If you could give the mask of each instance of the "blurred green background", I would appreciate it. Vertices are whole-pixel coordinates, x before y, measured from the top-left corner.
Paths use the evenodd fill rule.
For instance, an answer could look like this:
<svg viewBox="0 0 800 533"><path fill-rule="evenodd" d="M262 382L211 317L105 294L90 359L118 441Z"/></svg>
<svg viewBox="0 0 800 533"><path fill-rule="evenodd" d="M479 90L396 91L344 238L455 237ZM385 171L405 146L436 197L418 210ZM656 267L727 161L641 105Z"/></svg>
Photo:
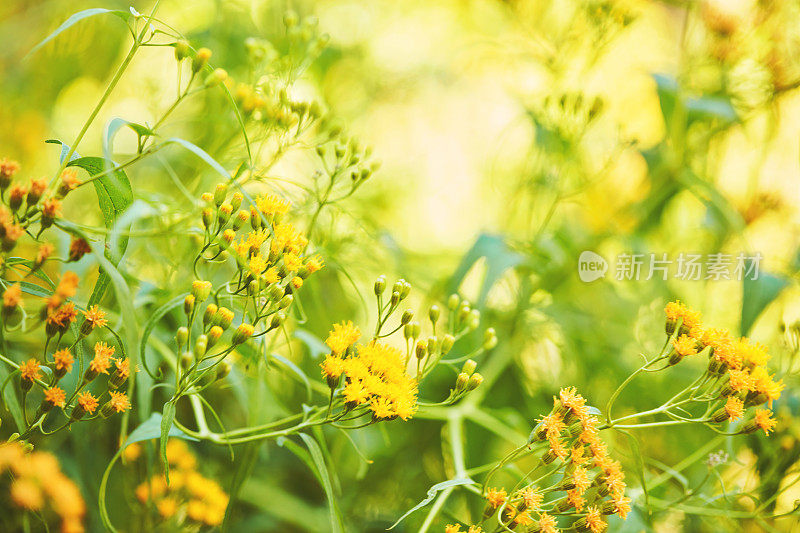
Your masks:
<svg viewBox="0 0 800 533"><path fill-rule="evenodd" d="M163 1L157 14L198 46L212 48L214 66L224 67L236 80L248 77L246 38L267 39L282 54L284 12L291 7L304 19L313 15L331 42L291 89L293 97L318 100L383 161L380 171L335 213L327 214L318 236L329 267L308 285L305 328L323 339L330 323L350 318L368 329L370 282L381 273L411 281L417 304L441 301L456 289L483 311L485 325L496 327L501 343L479 366L488 379L471 403L465 431L467 467L496 461L529 433L535 418L547 412L559 387L573 384L593 405L603 405L619 383L663 342L662 305L677 297L703 312L706 320L770 345L775 367L790 385L775 410L785 416L776 436L728 440L711 450L726 449L736 461L722 471L728 487L749 487L765 472L785 486L798 454L794 357L797 347L800 190L800 6L790 1L382 1ZM59 152L44 139L72 140L127 50L129 37L121 20L94 16L71 28L30 58L24 55L74 12L94 6L127 10L128 2L5 0L0 7L0 155L18 159L31 177L53 173ZM452 456L442 421L423 412L412 422L354 432L352 442L332 430L329 445L346 520L352 531L381 531L422 498L430 486L452 475ZM243 488L233 531L325 531L328 526L325 495L305 466L279 446L258 446L253 473ZM117 115L138 123L152 122L172 100L176 82L172 49L148 48L136 58L78 150L83 154L100 154L103 125ZM133 284L141 316L175 294L196 246L178 222L178 231L133 239L122 268ZM681 253L763 254L760 280L617 280L612 262L619 253L667 254L673 260ZM136 198L160 210L163 223L193 208L175 181L196 196L214 183L214 176L178 151L159 154L175 171L172 179L157 160L130 170ZM167 131L196 143L230 169L237 164L236 121L224 96L206 93L177 110ZM682 494L679 482L662 485L647 513L638 508L625 524L612 521L611 531L678 531L763 530L764 524L659 504ZM116 448L117 428L105 427L91 437L78 429L53 448L93 503L101 473ZM652 477L710 442L714 434L695 428L657 430L640 437L645 474ZM701 368L690 363L634 382L619 401L621 413L656 406ZM309 183L315 164L312 156L300 150L273 167L267 184L294 199L299 193L290 183ZM304 390L292 380L274 375L267 384L249 385L271 410L277 394L293 407L303 402ZM208 475L226 486L232 475L227 449L195 445ZM476 496L456 490L431 528L481 511ZM612 264L604 280L584 284L578 277L578 255L592 249ZM443 367L420 391L428 398L445 397L456 373ZM84 224L99 224L99 214L82 206L93 199L89 193L66 204L67 215ZM110 512L120 518L134 501L122 479L116 479ZM616 447L638 496L631 444L622 437ZM710 487L709 507L752 509L752 501L718 501L720 486ZM318 364L299 341L292 357L313 378ZM800 492L790 488L770 505L778 512L790 511ZM120 133L115 147L120 154L135 151L135 136ZM426 515L422 510L395 528L416 532ZM684 472L690 486L706 474L701 460ZM776 531L794 531L798 523L791 517L768 522ZM132 2L137 11L148 13L152 2ZM241 421L241 409L231 405L229 419ZM242 367L234 377L244 383L248 370ZM233 394L219 390L220 402Z"/></svg>

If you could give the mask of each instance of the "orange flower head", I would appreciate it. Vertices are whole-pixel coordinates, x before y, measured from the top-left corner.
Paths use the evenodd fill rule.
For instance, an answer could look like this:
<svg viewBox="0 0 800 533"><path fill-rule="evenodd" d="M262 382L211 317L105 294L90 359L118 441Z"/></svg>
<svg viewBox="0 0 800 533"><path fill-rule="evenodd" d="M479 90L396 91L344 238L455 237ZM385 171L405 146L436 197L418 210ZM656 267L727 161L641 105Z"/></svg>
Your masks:
<svg viewBox="0 0 800 533"><path fill-rule="evenodd" d="M597 507L591 506L587 509L586 519L586 523L591 533L600 533L604 531L607 527L607 523L603 520L602 515L600 511Z"/></svg>
<svg viewBox="0 0 800 533"><path fill-rule="evenodd" d="M97 409L98 405L98 401L91 393L87 392L83 392L78 395L77 400L79 405L82 409L88 413L93 413Z"/></svg>
<svg viewBox="0 0 800 533"><path fill-rule="evenodd" d="M64 390L58 387L54 387L47 388L44 393L45 400L53 406L62 407L62 409L65 405L66 399L66 395Z"/></svg>
<svg viewBox="0 0 800 533"><path fill-rule="evenodd" d="M675 351L678 354L682 357L689 356L697 354L697 341L688 335L682 335L678 338L672 340L672 344Z"/></svg>
<svg viewBox="0 0 800 533"><path fill-rule="evenodd" d="M110 396L109 405L118 413L120 413L128 410L131 408L131 404L126 394L122 392L118 392L110 391Z"/></svg>
<svg viewBox="0 0 800 533"><path fill-rule="evenodd" d="M503 489L489 488L487 491L486 498L488 502L492 507L496 509L505 503L507 496L507 492Z"/></svg>
<svg viewBox="0 0 800 533"><path fill-rule="evenodd" d="M84 312L84 314L86 321L92 329L106 326L108 323L107 319L105 318L106 314L96 305L94 305Z"/></svg>
<svg viewBox="0 0 800 533"><path fill-rule="evenodd" d="M314 273L320 270L324 267L324 262L322 258L318 255L314 255L306 259L305 267L309 273Z"/></svg>
<svg viewBox="0 0 800 533"><path fill-rule="evenodd" d="M631 499L623 496L622 497L614 499L614 511L621 519L625 520L628 514L631 510Z"/></svg>
<svg viewBox="0 0 800 533"><path fill-rule="evenodd" d="M542 512L539 516L538 525L540 533L558 533L557 524L556 520L553 516L549 515L545 512Z"/></svg>
<svg viewBox="0 0 800 533"><path fill-rule="evenodd" d="M73 237L69 249L69 261L73 262L78 261L86 254L92 251L91 247L85 239Z"/></svg>
<svg viewBox="0 0 800 533"><path fill-rule="evenodd" d="M27 361L23 363L19 366L19 369L22 379L26 381L31 382L42 378L42 375L40 371L40 366L39 362L35 359L32 358Z"/></svg>
<svg viewBox="0 0 800 533"><path fill-rule="evenodd" d="M756 410L754 420L756 425L763 430L767 436L774 428L777 423L775 419L771 417L772 413L770 410L761 408Z"/></svg>
<svg viewBox="0 0 800 533"><path fill-rule="evenodd" d="M55 363L56 369L65 373L70 372L72 368L74 362L74 358L68 349L63 349L56 351L53 355Z"/></svg>
<svg viewBox="0 0 800 533"><path fill-rule="evenodd" d="M6 289L3 293L3 306L6 308L13 309L20 305L22 301L22 292L20 283L15 283Z"/></svg>
<svg viewBox="0 0 800 533"><path fill-rule="evenodd" d="M734 421L742 417L744 410L744 405L743 401L733 395L727 399L725 407L724 407L730 421Z"/></svg>

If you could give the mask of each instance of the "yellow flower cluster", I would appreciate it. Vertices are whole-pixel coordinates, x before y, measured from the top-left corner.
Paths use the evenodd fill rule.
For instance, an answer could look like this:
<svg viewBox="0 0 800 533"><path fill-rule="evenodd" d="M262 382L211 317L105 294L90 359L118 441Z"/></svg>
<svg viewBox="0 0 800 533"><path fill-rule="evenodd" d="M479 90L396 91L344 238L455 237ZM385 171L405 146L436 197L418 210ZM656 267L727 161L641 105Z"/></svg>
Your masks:
<svg viewBox="0 0 800 533"><path fill-rule="evenodd" d="M26 453L19 443L13 442L0 445L0 474L9 471L10 484L8 488L8 496L3 498L15 506L33 512L40 512L48 508L58 515L61 521L61 532L66 533L79 533L84 531L83 525L86 508L84 501L76 485L61 472L57 459L51 454L44 452ZM7 509L10 514L14 512ZM5 484L3 479L0 483Z"/></svg>
<svg viewBox="0 0 800 533"><path fill-rule="evenodd" d="M214 193L205 193L201 198L210 205L203 210L203 222L209 234L220 237L235 255L241 276L238 286L246 286L255 280L260 288L286 281L295 289L300 288L309 275L323 268L323 260L317 255L303 256L309 239L291 224L282 222L290 207L290 203L279 196L271 194L257 196L249 209L242 209L243 194L236 192L227 199L227 185L219 184Z"/></svg>
<svg viewBox="0 0 800 533"><path fill-rule="evenodd" d="M591 414L584 398L572 387L561 389L551 412L541 418L531 434L531 446L545 446L541 450L540 464L547 465L559 460L554 475L561 475L560 480L550 487L526 486L509 495L504 489L488 488L485 496L487 503L483 519L493 516L497 509L502 509L500 519L510 530L520 526L528 526L530 531L553 533L558 531L557 516L570 515L578 518L573 525L575 530L599 533L608 528L603 516L615 514L624 520L630 511L630 499L625 496L624 473L620 464L609 456L606 444L599 437L599 420Z"/></svg>
<svg viewBox="0 0 800 533"><path fill-rule="evenodd" d="M219 526L223 521L229 498L217 482L203 476L197 470L197 459L181 439L170 439L167 444L167 457L170 467L169 485L164 474L156 475L136 487L135 495L143 505L152 500L161 516L166 520L184 516L193 523L212 527ZM141 453L141 447L136 443L127 446L124 455L129 460L135 460Z"/></svg>
<svg viewBox="0 0 800 533"><path fill-rule="evenodd" d="M781 379L776 381L766 365L770 357L765 346L753 343L746 337L736 338L727 329L709 328L703 324L701 314L678 301L668 303L665 308L667 334L673 335L670 363L675 364L684 357L699 354L707 354L709 359L708 374L717 378L722 385L718 392L726 404L712 416L714 422L733 421L743 417L747 408L767 403L771 407L773 401L779 398L785 386ZM776 424L768 408L757 408L752 419L743 428L743 432L761 429L768 435Z"/></svg>
<svg viewBox="0 0 800 533"><path fill-rule="evenodd" d="M323 374L332 390L339 385L341 376L345 376L344 385L340 393L347 407L352 409L365 404L372 411L374 419L387 420L398 418L409 420L416 410L417 398L417 381L406 373L406 358L399 350L374 340L366 344L354 345L360 336L359 330L350 322L334 325L326 342L332 351L321 364Z"/></svg>

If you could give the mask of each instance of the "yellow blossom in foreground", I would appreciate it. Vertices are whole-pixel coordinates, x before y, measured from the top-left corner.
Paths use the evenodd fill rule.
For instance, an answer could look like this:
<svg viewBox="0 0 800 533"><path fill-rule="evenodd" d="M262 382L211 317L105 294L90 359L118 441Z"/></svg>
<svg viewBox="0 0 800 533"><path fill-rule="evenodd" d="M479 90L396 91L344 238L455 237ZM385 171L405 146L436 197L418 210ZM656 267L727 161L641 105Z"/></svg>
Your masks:
<svg viewBox="0 0 800 533"><path fill-rule="evenodd" d="M487 502L495 509L502 505L506 500L507 496L507 492L503 489L489 488L486 495Z"/></svg>
<svg viewBox="0 0 800 533"><path fill-rule="evenodd" d="M65 373L71 371L74 362L74 358L68 349L63 349L56 351L53 355L56 367L57 370L61 370Z"/></svg>
<svg viewBox="0 0 800 533"><path fill-rule="evenodd" d="M65 391L58 387L51 387L46 389L44 393L45 400L52 405L63 408L65 406L66 396Z"/></svg>
<svg viewBox="0 0 800 533"><path fill-rule="evenodd" d="M99 308L96 304L83 313L89 326L93 329L106 326L108 322L105 316L105 312L99 309Z"/></svg>
<svg viewBox="0 0 800 533"><path fill-rule="evenodd" d="M42 375L40 371L40 366L39 362L34 359L29 359L29 360L21 364L19 368L20 373L23 380L30 382L41 379Z"/></svg>
<svg viewBox="0 0 800 533"><path fill-rule="evenodd" d="M754 421L757 426L763 430L765 434L769 435L769 434L774 428L777 423L772 417L771 411L767 409L756 409Z"/></svg>
<svg viewBox="0 0 800 533"><path fill-rule="evenodd" d="M329 334L325 342L331 349L334 354L342 354L360 338L361 334L360 330L351 323L353 322L349 321L338 324L334 324L333 329Z"/></svg>

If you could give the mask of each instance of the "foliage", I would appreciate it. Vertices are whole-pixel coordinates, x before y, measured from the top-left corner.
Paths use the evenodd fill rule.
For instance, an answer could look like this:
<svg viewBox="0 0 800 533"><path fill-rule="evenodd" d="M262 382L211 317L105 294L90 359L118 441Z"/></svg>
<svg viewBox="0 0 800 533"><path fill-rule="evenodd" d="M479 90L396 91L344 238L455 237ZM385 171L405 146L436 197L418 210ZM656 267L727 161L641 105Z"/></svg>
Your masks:
<svg viewBox="0 0 800 533"><path fill-rule="evenodd" d="M103 7L54 2L37 10L20 1L1 8L4 127L0 135L0 285L3 298L0 333L0 492L12 511L0 518L3 530L105 531L578 531L792 531L798 527L797 316L797 142L789 120L800 75L795 27L800 14L790 2L513 1L462 4L313 2L181 3L160 0L123 5L111 0ZM652 270L656 258L691 255L740 265L738 279L709 268L694 278ZM578 274L585 253L618 262L589 282ZM621 267L634 257L650 257L639 278Z"/></svg>

